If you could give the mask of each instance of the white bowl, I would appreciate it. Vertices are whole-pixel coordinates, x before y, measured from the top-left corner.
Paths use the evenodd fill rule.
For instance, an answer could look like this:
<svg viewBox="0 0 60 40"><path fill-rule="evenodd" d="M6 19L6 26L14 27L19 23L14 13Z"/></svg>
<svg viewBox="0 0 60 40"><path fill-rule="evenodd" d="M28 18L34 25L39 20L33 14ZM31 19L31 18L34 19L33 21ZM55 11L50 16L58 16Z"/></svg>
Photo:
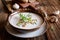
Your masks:
<svg viewBox="0 0 60 40"><path fill-rule="evenodd" d="M37 14L28 12L16 12L12 13L9 17L8 20L10 24L11 26L12 24L12 27L17 29L18 30L35 30L41 27L44 23L45 22L42 17ZM26 27L18 26L16 25L20 17L19 16L20 13L27 15L27 14L31 14L32 16L32 18L37 19L37 24L35 25L27 24L27 26Z"/></svg>

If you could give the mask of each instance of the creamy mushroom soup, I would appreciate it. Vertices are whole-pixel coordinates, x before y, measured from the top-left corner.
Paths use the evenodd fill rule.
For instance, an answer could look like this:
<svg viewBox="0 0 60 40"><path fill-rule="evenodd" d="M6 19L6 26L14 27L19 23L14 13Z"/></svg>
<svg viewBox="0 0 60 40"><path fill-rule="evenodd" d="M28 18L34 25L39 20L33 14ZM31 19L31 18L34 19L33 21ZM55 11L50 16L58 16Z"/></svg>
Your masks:
<svg viewBox="0 0 60 40"><path fill-rule="evenodd" d="M35 28L41 26L41 25L43 22L43 21L42 17L37 14L33 13L25 12L20 12L22 13L17 13L13 15L12 14L10 19L9 17L9 20L10 24L11 24L15 27L24 29L28 29Z"/></svg>

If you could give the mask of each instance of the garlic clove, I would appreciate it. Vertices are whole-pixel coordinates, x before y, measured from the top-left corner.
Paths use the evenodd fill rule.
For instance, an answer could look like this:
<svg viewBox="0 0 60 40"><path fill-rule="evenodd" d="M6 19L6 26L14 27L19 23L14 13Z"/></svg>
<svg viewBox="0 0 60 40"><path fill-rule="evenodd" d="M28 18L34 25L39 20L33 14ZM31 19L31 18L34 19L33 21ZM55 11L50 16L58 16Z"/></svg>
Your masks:
<svg viewBox="0 0 60 40"><path fill-rule="evenodd" d="M58 11L55 11L54 14L59 15L60 13L59 9Z"/></svg>
<svg viewBox="0 0 60 40"><path fill-rule="evenodd" d="M14 10L15 9L19 9L20 6L16 3L13 5Z"/></svg>

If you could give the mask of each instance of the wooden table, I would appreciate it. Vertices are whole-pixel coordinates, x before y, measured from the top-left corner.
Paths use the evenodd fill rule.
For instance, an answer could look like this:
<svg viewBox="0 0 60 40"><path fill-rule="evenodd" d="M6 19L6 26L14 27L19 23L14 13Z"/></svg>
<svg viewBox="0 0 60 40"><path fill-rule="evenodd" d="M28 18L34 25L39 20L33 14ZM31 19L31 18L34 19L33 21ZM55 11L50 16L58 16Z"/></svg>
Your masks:
<svg viewBox="0 0 60 40"><path fill-rule="evenodd" d="M6 21L7 23L7 19L9 12L8 14L4 8L3 4L2 4L1 0L0 1L0 40L60 40L60 16L59 18L58 16L59 20L57 23L53 23L54 27L53 25L54 30L53 31L50 27L45 34L41 36L33 38L26 38L28 39L18 38L13 36L8 33L7 32L5 29ZM60 5L60 0L39 0L40 3L44 5L44 6L41 5L48 14L52 14L51 13L56 11L59 10L60 10L60 6L59 3ZM50 26L48 23L48 28Z"/></svg>

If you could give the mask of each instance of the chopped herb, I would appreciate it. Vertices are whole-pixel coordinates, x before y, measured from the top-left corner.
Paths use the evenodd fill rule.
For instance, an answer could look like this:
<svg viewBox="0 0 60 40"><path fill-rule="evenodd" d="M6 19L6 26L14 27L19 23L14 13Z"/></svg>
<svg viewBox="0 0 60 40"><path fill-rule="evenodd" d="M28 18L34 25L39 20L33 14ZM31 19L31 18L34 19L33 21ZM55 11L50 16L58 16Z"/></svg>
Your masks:
<svg viewBox="0 0 60 40"><path fill-rule="evenodd" d="M32 16L28 14L27 18L25 15L24 15L20 13L20 15L19 13L20 19L17 24L19 26L21 24L23 24L25 27L26 23L35 24L36 24L37 19L36 21L36 19L32 19L31 17Z"/></svg>

